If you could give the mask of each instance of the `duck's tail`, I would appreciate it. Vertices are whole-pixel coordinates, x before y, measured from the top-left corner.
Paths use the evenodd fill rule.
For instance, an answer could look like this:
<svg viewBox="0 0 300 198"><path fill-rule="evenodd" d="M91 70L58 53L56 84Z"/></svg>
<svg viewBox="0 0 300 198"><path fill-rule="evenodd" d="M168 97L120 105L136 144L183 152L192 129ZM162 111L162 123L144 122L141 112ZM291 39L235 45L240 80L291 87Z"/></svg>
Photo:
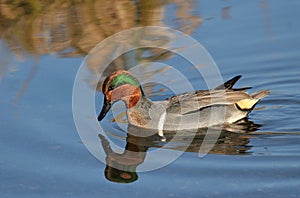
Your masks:
<svg viewBox="0 0 300 198"><path fill-rule="evenodd" d="M240 75L238 75L236 76L231 79L227 81L223 84L218 86L215 88L213 89L216 90L221 90L225 89L227 90L231 89L236 91L240 91L248 89L252 88L251 87L247 87L237 88L234 89L233 87L238 80L243 76Z"/></svg>
<svg viewBox="0 0 300 198"><path fill-rule="evenodd" d="M250 95L252 97L249 99L243 99L237 102L236 104L238 108L242 110L251 111L255 106L258 102L259 100L265 97L270 94L269 90L262 90L257 92L256 92Z"/></svg>
<svg viewBox="0 0 300 198"><path fill-rule="evenodd" d="M257 99L258 100L263 98L270 94L270 91L268 90L260 90L262 91L258 91L251 94L251 96L253 99Z"/></svg>

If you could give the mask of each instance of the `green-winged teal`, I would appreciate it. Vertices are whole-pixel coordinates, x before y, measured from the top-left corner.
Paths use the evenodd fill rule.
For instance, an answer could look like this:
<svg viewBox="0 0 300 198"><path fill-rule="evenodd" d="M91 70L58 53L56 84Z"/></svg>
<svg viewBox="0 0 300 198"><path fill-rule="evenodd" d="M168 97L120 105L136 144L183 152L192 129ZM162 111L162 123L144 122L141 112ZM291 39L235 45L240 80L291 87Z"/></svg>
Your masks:
<svg viewBox="0 0 300 198"><path fill-rule="evenodd" d="M130 124L140 127L149 129L168 130L175 130L192 129L215 126L225 123L233 123L247 116L253 109L259 100L269 94L269 90L264 90L249 94L245 90L251 87L233 88L233 85L240 79L240 75L233 78L221 85L211 90L200 90L181 94L162 101L152 101L146 97L138 80L128 71L120 70L113 73L105 79L102 89L104 96L104 100L103 107L97 119L101 121L105 116L114 102L120 100L124 101L127 109L127 117Z"/></svg>

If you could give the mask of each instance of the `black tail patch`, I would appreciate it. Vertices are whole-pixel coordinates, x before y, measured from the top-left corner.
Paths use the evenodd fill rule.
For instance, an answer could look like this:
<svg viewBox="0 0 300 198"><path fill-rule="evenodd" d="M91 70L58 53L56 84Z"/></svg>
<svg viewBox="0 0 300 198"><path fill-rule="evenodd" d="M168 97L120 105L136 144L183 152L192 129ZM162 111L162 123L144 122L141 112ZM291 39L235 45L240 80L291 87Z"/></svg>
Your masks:
<svg viewBox="0 0 300 198"><path fill-rule="evenodd" d="M248 89L250 89L253 87L247 87L237 88L233 89L234 84L243 76L240 75L238 75L236 76L231 79L227 81L223 84L218 86L215 88L213 89L216 90L220 90L227 89L225 90L231 89L235 91L240 91Z"/></svg>
<svg viewBox="0 0 300 198"><path fill-rule="evenodd" d="M215 90L230 89L232 89L235 83L243 76L240 75L238 75L236 76L231 79L227 81L223 84L218 86L215 88L213 89Z"/></svg>

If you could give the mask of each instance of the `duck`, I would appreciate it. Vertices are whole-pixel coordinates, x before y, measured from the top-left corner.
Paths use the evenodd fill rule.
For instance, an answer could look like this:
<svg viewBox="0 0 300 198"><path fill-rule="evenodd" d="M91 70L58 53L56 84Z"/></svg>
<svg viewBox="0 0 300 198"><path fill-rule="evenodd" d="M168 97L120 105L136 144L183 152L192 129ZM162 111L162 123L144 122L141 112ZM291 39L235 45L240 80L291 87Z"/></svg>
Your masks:
<svg viewBox="0 0 300 198"><path fill-rule="evenodd" d="M238 75L213 89L188 92L173 96L160 101L152 101L146 96L138 79L131 73L125 70L118 70L107 76L102 85L102 90L104 97L102 109L98 117L98 121L102 121L105 117L114 103L121 100L125 103L127 117L129 124L140 128L157 130L161 132L165 130L169 131L180 130L189 130L216 126L235 123L247 117L261 99L270 94L269 90L261 90L250 94L246 91L252 87L233 88L234 84L243 76Z"/></svg>

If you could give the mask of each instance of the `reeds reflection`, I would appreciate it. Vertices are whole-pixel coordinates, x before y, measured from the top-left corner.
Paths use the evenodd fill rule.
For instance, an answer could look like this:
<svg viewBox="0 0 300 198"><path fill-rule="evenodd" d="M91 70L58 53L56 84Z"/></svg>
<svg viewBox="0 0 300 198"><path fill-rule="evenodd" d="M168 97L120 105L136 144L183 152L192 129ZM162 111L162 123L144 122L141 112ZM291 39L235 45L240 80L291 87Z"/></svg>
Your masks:
<svg viewBox="0 0 300 198"><path fill-rule="evenodd" d="M24 53L36 56L53 53L57 53L64 57L81 56L85 55L97 44L104 39L118 32L135 27L144 26L164 26L163 20L165 16L165 4L176 4L178 9L173 19L180 21L178 29L190 34L202 21L200 17L192 15L193 5L193 1L182 1L140 0L136 1L128 0L109 1L97 0L89 0L85 1L73 0L60 1L56 0L38 0L34 1L30 0L13 0L15 1L0 0L0 39L4 40L10 48L16 55Z"/></svg>
<svg viewBox="0 0 300 198"><path fill-rule="evenodd" d="M106 156L106 167L104 173L105 176L109 181L121 183L130 183L136 181L138 177L137 167L144 162L147 152L151 148L161 148L180 151L198 153L203 142L207 129L200 129L196 132L186 131L164 131L165 141L161 141L161 137L156 134L147 137L145 134L153 134L153 130L146 130L130 125L129 124L126 140L126 144L124 152L120 154L113 151L108 140L103 136L99 134L99 137L101 141L101 145L105 152ZM251 154L251 146L249 145L250 139L253 135L250 133L256 131L261 125L255 124L251 121L244 119L239 122L239 123L223 126L221 134L209 152L209 154L236 155L244 155ZM215 128L216 131L220 129Z"/></svg>
<svg viewBox="0 0 300 198"><path fill-rule="evenodd" d="M197 26L199 26L202 21L201 17L194 15L193 10L195 6L193 1L167 0L169 1L157 0L139 0L135 1L129 0L108 1L98 0L88 0L84 1L76 0L67 0L63 1L53 0L15 0L11 1L5 0L0 0L0 52L4 48L10 55L14 55L17 59L23 61L33 56L37 61L41 55L56 54L63 58L68 57L84 57L99 43L112 35L121 31L136 27L145 26L164 26L164 19L166 16L166 5L171 4L175 4L177 8L177 12L173 14L169 13L167 17L174 21L178 21L178 29L188 34L192 33ZM97 58L89 59L89 69L97 76L102 65L103 61L99 57L105 58L113 54L116 48L106 48ZM132 65L132 54L128 53L121 56L112 62L108 68L109 72L119 69L128 69ZM170 58L170 56L162 51L147 50L156 56L149 57L148 61L163 60ZM0 82L4 75L17 68L17 66L7 65L3 57L1 60L2 65L0 75ZM21 87L16 97L18 98L26 91L26 87L35 76L28 77ZM142 55L142 49L138 53ZM93 84L98 82L88 82ZM119 42L118 46L122 46ZM38 69L39 65L34 70Z"/></svg>

